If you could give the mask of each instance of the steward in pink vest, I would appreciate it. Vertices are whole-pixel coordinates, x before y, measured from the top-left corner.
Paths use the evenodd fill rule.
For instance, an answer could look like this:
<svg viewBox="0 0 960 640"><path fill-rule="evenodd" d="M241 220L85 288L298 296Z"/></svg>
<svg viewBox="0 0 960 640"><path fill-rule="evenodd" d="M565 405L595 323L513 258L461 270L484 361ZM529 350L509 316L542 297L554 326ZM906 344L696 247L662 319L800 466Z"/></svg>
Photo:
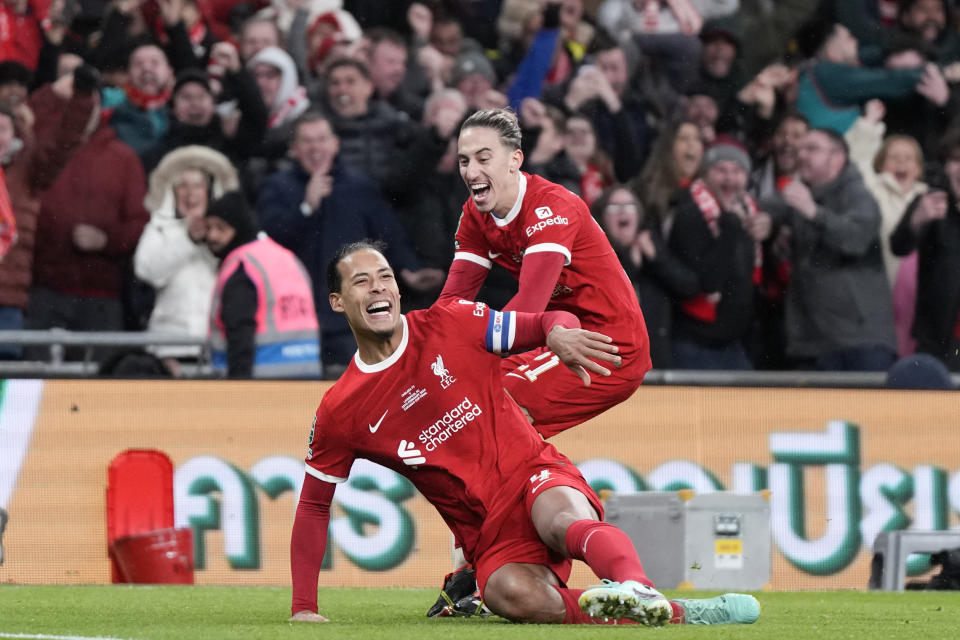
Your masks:
<svg viewBox="0 0 960 640"><path fill-rule="evenodd" d="M232 377L279 378L319 378L321 371L319 355L319 327L315 312L310 279L303 266L292 253L258 231L255 216L240 193L232 192L209 204L206 215L208 226L206 241L215 255L222 258L211 307L210 334L213 369Z"/></svg>

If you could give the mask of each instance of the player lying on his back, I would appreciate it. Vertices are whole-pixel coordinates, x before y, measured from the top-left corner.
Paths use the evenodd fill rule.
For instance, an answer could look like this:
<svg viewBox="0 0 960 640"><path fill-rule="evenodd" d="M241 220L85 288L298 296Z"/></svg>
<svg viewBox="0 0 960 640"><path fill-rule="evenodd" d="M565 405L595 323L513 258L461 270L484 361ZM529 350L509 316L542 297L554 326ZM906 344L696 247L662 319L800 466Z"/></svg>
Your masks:
<svg viewBox="0 0 960 640"><path fill-rule="evenodd" d="M435 507L464 546L466 557L475 564L480 591L492 612L515 622L590 623L621 620L656 626L671 620L704 623L754 622L760 613L754 597L736 593L711 599L669 602L649 582L629 537L601 519L603 506L573 464L534 430L502 386L499 353L546 344L589 385L591 375L610 375L603 363L620 364L617 349L605 335L580 329L577 318L566 312L529 313L492 311L481 303L457 301L401 316L398 289L392 270L380 251L368 242L343 247L327 269L331 306L346 316L359 348L347 371L324 396L317 412L306 462L306 473L291 539L292 620L321 622L327 620L317 612L317 582L326 544L330 505L336 483L345 481L354 459L362 457L394 470L408 478ZM584 560L605 584L584 591L565 587L573 559Z"/></svg>

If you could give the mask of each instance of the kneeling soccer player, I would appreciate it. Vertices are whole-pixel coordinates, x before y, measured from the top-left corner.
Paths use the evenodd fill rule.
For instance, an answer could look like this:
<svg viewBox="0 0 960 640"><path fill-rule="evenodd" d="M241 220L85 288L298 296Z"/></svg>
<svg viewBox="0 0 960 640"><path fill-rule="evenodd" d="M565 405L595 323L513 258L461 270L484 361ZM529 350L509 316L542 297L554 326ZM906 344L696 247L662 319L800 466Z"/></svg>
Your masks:
<svg viewBox="0 0 960 640"><path fill-rule="evenodd" d="M353 459L362 457L394 470L408 478L435 507L464 546L464 553L475 567L479 588L490 611L515 622L590 623L621 620L656 626L671 620L693 622L753 622L760 612L755 598L733 593L713 599L670 602L648 581L629 537L601 519L601 502L571 462L535 431L502 386L500 352L546 345L589 385L590 374L609 375L610 371L596 361L620 365L616 347L602 334L581 330L575 316L561 311L541 313L494 312L481 303L461 300L401 315L398 290L392 269L377 247L367 242L344 246L327 268L331 307L345 315L360 347L346 372L324 396L317 412L291 542L292 620L325 622L317 607L317 581L326 546L329 511L336 483L346 481ZM584 560L605 584L583 591L565 587L573 559Z"/></svg>

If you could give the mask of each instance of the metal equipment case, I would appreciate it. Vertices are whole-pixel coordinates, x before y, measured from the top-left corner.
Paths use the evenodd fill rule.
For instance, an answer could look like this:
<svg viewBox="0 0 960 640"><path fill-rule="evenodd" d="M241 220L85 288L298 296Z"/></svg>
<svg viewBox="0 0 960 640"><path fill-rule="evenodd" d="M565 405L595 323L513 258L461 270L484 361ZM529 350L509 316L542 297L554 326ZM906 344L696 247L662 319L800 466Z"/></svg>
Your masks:
<svg viewBox="0 0 960 640"><path fill-rule="evenodd" d="M688 588L722 590L759 590L769 583L771 569L770 506L767 492L746 495L723 492L696 494L689 490L670 492L652 491L621 495L613 494L605 502L605 520L627 533L636 548L647 575L658 588Z"/></svg>

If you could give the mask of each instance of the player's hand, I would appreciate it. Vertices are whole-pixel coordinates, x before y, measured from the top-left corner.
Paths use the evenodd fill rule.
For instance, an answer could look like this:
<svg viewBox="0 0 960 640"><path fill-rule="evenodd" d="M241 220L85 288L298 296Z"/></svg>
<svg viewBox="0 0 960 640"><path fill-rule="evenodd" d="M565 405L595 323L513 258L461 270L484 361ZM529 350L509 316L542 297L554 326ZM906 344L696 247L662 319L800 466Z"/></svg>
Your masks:
<svg viewBox="0 0 960 640"><path fill-rule="evenodd" d="M594 360L599 360L610 363L617 367L621 366L622 358L616 354L619 350L610 337L599 333L576 328L570 329L557 325L552 328L546 339L547 347L569 368L580 377L586 387L590 385L590 372L603 376L609 376L611 371Z"/></svg>
<svg viewBox="0 0 960 640"><path fill-rule="evenodd" d="M288 622L312 622L317 623L330 621L328 619L318 613L306 610L300 611L292 615L288 620Z"/></svg>

